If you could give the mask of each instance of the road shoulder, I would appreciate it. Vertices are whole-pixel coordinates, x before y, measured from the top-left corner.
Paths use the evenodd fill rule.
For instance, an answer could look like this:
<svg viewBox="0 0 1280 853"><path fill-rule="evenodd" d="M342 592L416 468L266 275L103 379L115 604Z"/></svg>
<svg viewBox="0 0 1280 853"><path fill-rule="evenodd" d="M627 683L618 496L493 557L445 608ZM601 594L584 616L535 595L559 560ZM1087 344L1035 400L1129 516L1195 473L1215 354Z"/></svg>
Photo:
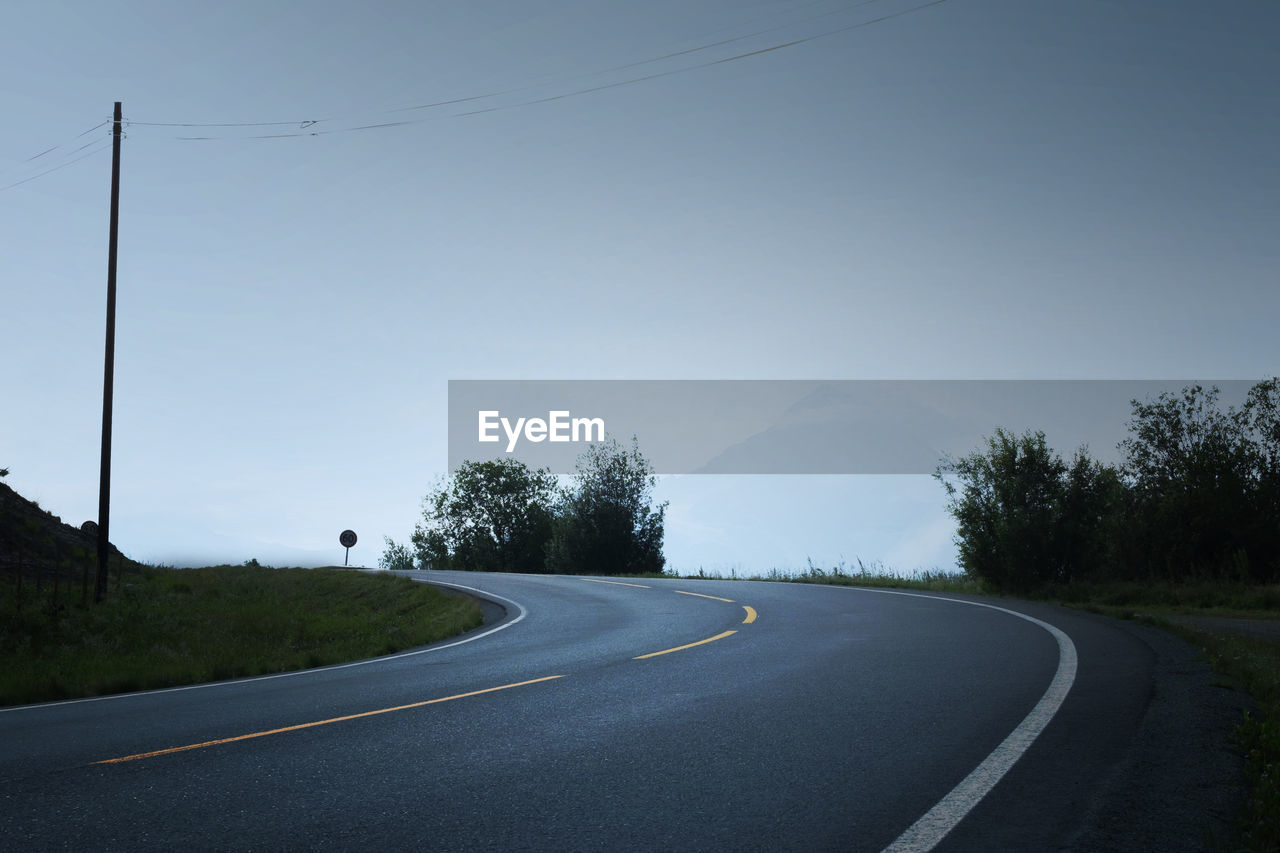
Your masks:
<svg viewBox="0 0 1280 853"><path fill-rule="evenodd" d="M1221 685L1200 650L1158 628L1117 619L1116 626L1147 645L1154 655L1150 700L1128 751L1099 787L1082 829L1068 849L1084 851L1233 849L1246 790L1244 757L1232 740L1234 730L1252 701L1243 691Z"/></svg>

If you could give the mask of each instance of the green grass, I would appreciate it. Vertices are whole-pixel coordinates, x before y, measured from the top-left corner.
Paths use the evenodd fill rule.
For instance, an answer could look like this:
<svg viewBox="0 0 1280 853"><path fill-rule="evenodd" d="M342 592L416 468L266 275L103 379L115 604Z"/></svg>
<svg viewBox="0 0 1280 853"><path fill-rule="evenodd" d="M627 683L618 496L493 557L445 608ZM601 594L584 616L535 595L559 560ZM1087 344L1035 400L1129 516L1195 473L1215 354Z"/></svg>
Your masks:
<svg viewBox="0 0 1280 853"><path fill-rule="evenodd" d="M72 596L63 588L60 611L54 612L52 590L47 586L38 594L28 581L19 600L12 582L0 582L0 706L173 686L322 666L390 653L443 639L481 624L483 615L473 600L445 595L435 588L400 577L345 571L222 566L183 570L150 568L124 577L101 605L80 606L78 587Z"/></svg>
<svg viewBox="0 0 1280 853"><path fill-rule="evenodd" d="M923 571L917 571L905 576L892 572L877 561L866 563L859 559L854 568L841 561L827 571L810 561L804 571L794 574L784 573L775 569L762 579L804 583L910 589L931 591L977 593L982 592L982 586L978 581L965 574Z"/></svg>
<svg viewBox="0 0 1280 853"><path fill-rule="evenodd" d="M1257 706L1256 713L1246 713L1236 730L1236 739L1247 759L1246 771L1249 792L1242 821L1242 835L1246 849L1260 851L1280 851L1280 645L1257 638L1202 631L1171 625L1166 627L1204 650L1216 669L1239 683L1254 699Z"/></svg>
<svg viewBox="0 0 1280 853"><path fill-rule="evenodd" d="M734 570L727 576L707 573L701 569L695 574L681 575L677 573L651 574L644 577L670 577L693 579L745 580L914 589L945 592L980 593L984 591L981 583L965 574L936 571L917 571L907 576L900 575L888 569L878 561L867 563L858 558L854 567L842 560L830 569L824 570L810 560L805 570L794 572L775 568L762 575L740 575Z"/></svg>
<svg viewBox="0 0 1280 853"><path fill-rule="evenodd" d="M1280 619L1280 585L1251 585L1218 581L1189 580L1182 582L1159 581L1145 582L1124 581L1084 582L1048 588L1038 597L1067 604L1089 604L1102 607L1129 608L1139 607L1160 612L1241 618Z"/></svg>

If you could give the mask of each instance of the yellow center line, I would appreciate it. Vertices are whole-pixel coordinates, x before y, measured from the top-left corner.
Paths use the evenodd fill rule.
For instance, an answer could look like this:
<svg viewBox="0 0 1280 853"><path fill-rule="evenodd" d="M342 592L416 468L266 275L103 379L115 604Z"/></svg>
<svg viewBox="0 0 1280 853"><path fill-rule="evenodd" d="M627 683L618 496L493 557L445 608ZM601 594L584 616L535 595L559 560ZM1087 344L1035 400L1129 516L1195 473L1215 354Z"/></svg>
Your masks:
<svg viewBox="0 0 1280 853"><path fill-rule="evenodd" d="M675 652L691 648L719 640L737 633L737 630L730 630L714 636L698 641L684 645L664 650L638 656L632 659L637 660L650 658Z"/></svg>
<svg viewBox="0 0 1280 853"><path fill-rule="evenodd" d="M747 614L745 619L743 620L743 624L749 624L754 622L757 617L757 612L750 606L742 605Z"/></svg>
<svg viewBox="0 0 1280 853"><path fill-rule="evenodd" d="M677 590L675 590L676 593L681 594L700 597L730 603L734 603L734 601L730 599L709 595L692 592Z"/></svg>
<svg viewBox="0 0 1280 853"><path fill-rule="evenodd" d="M591 582L640 588L646 589L650 589L653 587L637 584L587 578L580 578L580 580Z"/></svg>
<svg viewBox="0 0 1280 853"><path fill-rule="evenodd" d="M105 764L120 763L219 745L314 727L419 707L547 681L566 677L561 675L555 675L439 698L393 707L354 714L318 721L288 726L280 728L182 746L98 761L93 764Z"/></svg>

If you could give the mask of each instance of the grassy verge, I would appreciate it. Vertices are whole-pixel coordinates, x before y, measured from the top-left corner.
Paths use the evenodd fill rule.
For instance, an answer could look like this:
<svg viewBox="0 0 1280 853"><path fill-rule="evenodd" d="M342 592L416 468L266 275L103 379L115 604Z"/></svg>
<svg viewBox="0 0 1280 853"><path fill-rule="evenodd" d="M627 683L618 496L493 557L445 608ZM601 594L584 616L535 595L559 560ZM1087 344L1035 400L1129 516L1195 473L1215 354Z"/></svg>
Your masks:
<svg viewBox="0 0 1280 853"><path fill-rule="evenodd" d="M1280 645L1257 638L1196 630L1156 620L1158 624L1204 650L1215 669L1233 679L1253 697L1257 706L1257 715L1247 713L1235 732L1237 741L1246 757L1249 793L1242 822L1243 840L1247 850L1266 851L1280 850Z"/></svg>
<svg viewBox="0 0 1280 853"><path fill-rule="evenodd" d="M1145 610L1221 617L1280 619L1280 585L1251 585L1191 580L1183 582L1155 581L1147 583L1124 581L1078 583L1050 588L1040 597L1068 604L1089 605L1120 610L1140 607Z"/></svg>
<svg viewBox="0 0 1280 853"><path fill-rule="evenodd" d="M682 575L675 572L660 574L649 574L644 577L673 577L690 579L743 580L898 588L946 592L980 593L984 591L981 582L964 574L940 572L918 571L909 576L903 576L891 571L877 561L866 563L859 559L853 567L841 561L827 571L809 560L806 570L797 572L774 569L763 575L739 575L734 570L727 576L709 574L700 569L698 573Z"/></svg>
<svg viewBox="0 0 1280 853"><path fill-rule="evenodd" d="M394 652L443 639L481 624L482 614L473 600L448 596L433 588L401 577L341 571L222 566L200 569L148 569L130 576L100 605L63 604L55 610L50 589L36 593L28 583L20 598L12 584L0 582L0 706L172 686L321 666Z"/></svg>
<svg viewBox="0 0 1280 853"><path fill-rule="evenodd" d="M775 569L761 579L806 583L893 588L946 592L981 593L982 589L980 582L964 574L918 571L909 576L902 576L892 572L878 562L868 563L858 560L854 568L841 561L827 571L810 561L805 571L793 574L784 574Z"/></svg>

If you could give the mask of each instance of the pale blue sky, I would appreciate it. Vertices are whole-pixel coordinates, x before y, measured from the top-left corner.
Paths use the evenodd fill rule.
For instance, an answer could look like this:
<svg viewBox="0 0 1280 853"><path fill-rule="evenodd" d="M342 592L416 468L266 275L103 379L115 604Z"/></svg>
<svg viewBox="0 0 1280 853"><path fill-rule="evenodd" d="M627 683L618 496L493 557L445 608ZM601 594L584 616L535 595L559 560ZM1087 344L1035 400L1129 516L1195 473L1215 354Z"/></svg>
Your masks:
<svg viewBox="0 0 1280 853"><path fill-rule="evenodd" d="M1280 4L1259 0L1076 2L954 0L865 27L835 31L919 5L915 2L527 2L6 3L0 40L0 187L69 161L119 99L130 124L123 149L112 537L128 554L148 560L333 563L344 526L362 535L352 559L373 564L384 534L405 538L426 490L445 466L448 379L1256 378L1280 373L1275 317L1280 316ZM75 524L96 514L110 152L105 151L0 193L1 465L13 469L7 482ZM862 556L907 570L955 565L941 489L926 478L689 477L668 481L668 557L679 570L736 567L747 572ZM278 139L178 140L298 131L300 126L173 128L142 123L322 122L313 131L408 119L408 126ZM819 36L785 49L555 101L519 104ZM617 72L609 69L765 30L772 32ZM390 110L502 91L496 98L409 113Z"/></svg>

